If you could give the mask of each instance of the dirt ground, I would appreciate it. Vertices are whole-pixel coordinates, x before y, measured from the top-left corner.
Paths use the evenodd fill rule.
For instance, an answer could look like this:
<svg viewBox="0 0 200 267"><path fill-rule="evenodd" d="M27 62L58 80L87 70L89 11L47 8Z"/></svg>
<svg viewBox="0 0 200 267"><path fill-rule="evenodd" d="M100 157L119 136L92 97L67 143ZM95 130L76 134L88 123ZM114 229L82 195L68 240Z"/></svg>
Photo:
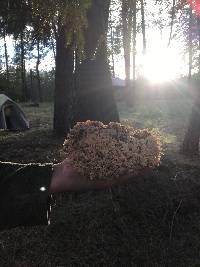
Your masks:
<svg viewBox="0 0 200 267"><path fill-rule="evenodd" d="M200 170L199 157L191 159L179 155L178 150L184 131L190 109L189 104L184 111L175 103L170 102L168 106L158 101L153 105L143 104L137 107L137 112L133 109L126 110L123 104L119 105L122 120L128 119L130 123L140 126L154 127L161 131L165 154L159 167L146 175L135 177L129 184L95 192L90 192L79 194L61 194L54 196L57 203L52 206L51 221L50 226L38 226L26 228L18 228L0 233L0 266L30 267L35 266L70 266L75 267L106 266L165 267L200 267ZM28 162L59 162L63 140L55 138L52 133L52 104L42 104L40 108L22 106L31 123L31 128L28 132L14 133L0 131L0 161Z"/></svg>
<svg viewBox="0 0 200 267"><path fill-rule="evenodd" d="M54 135L52 130L53 112L53 103L45 103L40 105L40 107L31 107L26 104L21 105L30 123L30 130L22 132L13 132L0 130L0 161L8 161L25 163L34 162L42 163L49 162L55 162L59 161L60 157L60 150L64 141L64 138L58 138Z"/></svg>

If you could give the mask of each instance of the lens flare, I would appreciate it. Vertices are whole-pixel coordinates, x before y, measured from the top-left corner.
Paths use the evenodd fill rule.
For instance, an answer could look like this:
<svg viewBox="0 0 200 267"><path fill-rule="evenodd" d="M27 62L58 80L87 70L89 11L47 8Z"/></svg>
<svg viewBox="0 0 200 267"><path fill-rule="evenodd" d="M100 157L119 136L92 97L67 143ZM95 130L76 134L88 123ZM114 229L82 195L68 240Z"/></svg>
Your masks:
<svg viewBox="0 0 200 267"><path fill-rule="evenodd" d="M192 9L195 11L198 16L200 16L200 0L187 0Z"/></svg>

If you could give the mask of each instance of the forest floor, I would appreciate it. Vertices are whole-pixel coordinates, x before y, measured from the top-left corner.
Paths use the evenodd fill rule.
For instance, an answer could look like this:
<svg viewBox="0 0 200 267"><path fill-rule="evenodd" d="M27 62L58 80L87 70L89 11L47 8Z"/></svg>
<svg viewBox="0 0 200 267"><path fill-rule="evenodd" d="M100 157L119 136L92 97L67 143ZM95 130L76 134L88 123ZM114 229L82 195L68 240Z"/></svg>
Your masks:
<svg viewBox="0 0 200 267"><path fill-rule="evenodd" d="M181 267L200 267L200 166L199 157L187 158L179 154L179 148L185 132L192 104L184 99L168 100L155 99L136 103L135 108L126 108L125 103L119 103L119 108L121 119L124 123L128 123L136 127L156 128L161 134L165 154L162 159L161 164L157 169L148 174L136 177L127 185L115 187L97 192L91 192L80 194L64 194L56 196L57 204L52 210L51 222L50 226L39 226L27 228L18 228L0 233L0 266L73 266L117 266L154 267L158 266ZM52 132L52 124L53 108L52 104L44 103L39 108L22 105L23 109L30 121L30 130L23 132L14 132L0 131L0 161L31 162L55 162L60 161L63 139L55 138Z"/></svg>
<svg viewBox="0 0 200 267"><path fill-rule="evenodd" d="M52 127L53 121L53 103L42 103L39 108L37 107L31 107L27 104L21 104L22 107L30 123L30 130L22 132L12 132L0 130L0 161L14 161L27 163L31 161L36 162L57 162L60 158L60 150L62 150L62 145L64 141L64 138L58 138L53 135ZM176 98L175 100L151 99L138 101L133 108L127 108L124 102L119 102L118 106L122 123L129 124L138 128L149 128L158 130L161 134L163 147L166 153L184 160L191 160L183 157L178 153L187 125L188 120L191 109L191 103L185 100ZM194 164L194 157L192 161Z"/></svg>

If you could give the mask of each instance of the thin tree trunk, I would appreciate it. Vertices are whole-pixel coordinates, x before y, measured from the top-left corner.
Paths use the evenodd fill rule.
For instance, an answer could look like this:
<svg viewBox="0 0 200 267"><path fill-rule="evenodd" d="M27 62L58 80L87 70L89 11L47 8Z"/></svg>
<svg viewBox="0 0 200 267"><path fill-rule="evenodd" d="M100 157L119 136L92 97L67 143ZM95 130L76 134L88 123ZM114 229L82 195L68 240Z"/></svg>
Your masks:
<svg viewBox="0 0 200 267"><path fill-rule="evenodd" d="M126 87L129 88L130 86L130 61L131 43L130 45L131 40L131 36L130 19L131 14L130 9L130 7L127 1L123 0L122 3L122 18L123 36L123 41L124 57L125 69Z"/></svg>
<svg viewBox="0 0 200 267"><path fill-rule="evenodd" d="M55 61L56 59L56 53L54 43L53 37L51 37L51 45L53 53L54 59Z"/></svg>
<svg viewBox="0 0 200 267"><path fill-rule="evenodd" d="M30 77L30 100L34 102L34 98L33 85L33 72L31 68L30 70L30 75L29 73Z"/></svg>
<svg viewBox="0 0 200 267"><path fill-rule="evenodd" d="M193 58L192 47L192 20L193 22L192 8L190 8L189 17L189 62L188 77L189 83L190 83L192 75L192 62Z"/></svg>
<svg viewBox="0 0 200 267"><path fill-rule="evenodd" d="M137 28L137 15L136 0L133 0L132 12L133 16L132 25L133 36L132 43L133 50L132 61L132 70L133 80L131 88L131 94L132 105L133 107L134 103L136 88L136 51L136 46ZM146 52L146 49L143 42L143 52ZM145 32L143 36L143 41L144 41L145 36ZM145 27L144 28L145 30Z"/></svg>
<svg viewBox="0 0 200 267"><path fill-rule="evenodd" d="M131 87L130 75L131 73L131 41L132 21L132 14L131 5L129 1L123 0L122 3L122 17L123 37L123 44L124 52L125 72L125 78L126 84L125 99L128 106L132 106Z"/></svg>
<svg viewBox="0 0 200 267"><path fill-rule="evenodd" d="M26 101L27 101L27 94L26 81L25 64L25 58L24 41L24 36L23 32L21 32L20 37L20 41L21 57L21 74L22 90L23 100Z"/></svg>
<svg viewBox="0 0 200 267"><path fill-rule="evenodd" d="M43 95L41 86L40 75L39 71L40 57L41 59L40 52L40 43L38 39L37 41L37 59L36 66L37 82L37 87L39 95L39 101L42 102L43 102Z"/></svg>
<svg viewBox="0 0 200 267"><path fill-rule="evenodd" d="M168 43L168 47L169 47L172 39L172 35L174 22L175 16L175 6L176 0L173 0L172 9L171 21L170 30L170 34Z"/></svg>
<svg viewBox="0 0 200 267"><path fill-rule="evenodd" d="M113 28L111 25L111 50L112 64L112 76L115 77L115 65L114 52L114 48L113 33Z"/></svg>
<svg viewBox="0 0 200 267"><path fill-rule="evenodd" d="M145 21L145 17L144 0L141 0L141 13L142 23L142 27L143 43L143 53L145 56L146 52L146 30ZM135 13L136 8L136 6L134 11ZM136 2L135 0L134 2Z"/></svg>
<svg viewBox="0 0 200 267"><path fill-rule="evenodd" d="M66 45L66 30L60 26L59 29L56 41L56 61L55 82L54 105L54 132L58 135L62 136L67 134L70 129L73 125L73 91L74 87L73 80L74 58L74 54L72 48Z"/></svg>
<svg viewBox="0 0 200 267"><path fill-rule="evenodd" d="M198 34L198 50L199 54L198 59L198 72L200 76L200 18L198 17L197 16L197 20Z"/></svg>
<svg viewBox="0 0 200 267"><path fill-rule="evenodd" d="M5 60L6 64L6 78L9 83L9 70L8 55L7 49L6 36L6 31L4 27L3 32L4 47Z"/></svg>
<svg viewBox="0 0 200 267"><path fill-rule="evenodd" d="M137 28L137 21L136 14L137 16L136 7L136 0L133 0L133 83L136 79L136 44Z"/></svg>

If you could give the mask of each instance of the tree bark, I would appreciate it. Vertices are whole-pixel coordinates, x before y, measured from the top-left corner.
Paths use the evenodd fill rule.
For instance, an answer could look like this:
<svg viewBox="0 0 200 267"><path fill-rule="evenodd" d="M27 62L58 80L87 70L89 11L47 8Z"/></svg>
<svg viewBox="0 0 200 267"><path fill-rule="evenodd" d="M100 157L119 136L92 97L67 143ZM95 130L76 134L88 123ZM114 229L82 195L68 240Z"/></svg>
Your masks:
<svg viewBox="0 0 200 267"><path fill-rule="evenodd" d="M122 3L122 23L123 43L124 54L125 72L125 78L126 86L125 91L126 89L125 95L125 99L128 106L132 106L133 102L132 104L131 81L131 42L132 22L132 5L130 1L128 0L123 0Z"/></svg>
<svg viewBox="0 0 200 267"><path fill-rule="evenodd" d="M54 40L53 36L51 36L51 40L50 41L51 45L54 58L55 61L56 59L56 53L55 49Z"/></svg>
<svg viewBox="0 0 200 267"><path fill-rule="evenodd" d="M199 147L200 129L200 100L198 97L198 99L194 104L191 115L189 121L189 125L186 133L184 139L181 149L181 151L183 154L187 154L194 155L199 153Z"/></svg>
<svg viewBox="0 0 200 267"><path fill-rule="evenodd" d="M144 4L145 6L144 0L141 0L141 11L142 23L142 27L143 43L143 54L146 55L146 33L145 18L145 13ZM136 7L135 5L135 10L133 11L136 11ZM134 1L135 3L136 6L136 0Z"/></svg>
<svg viewBox="0 0 200 267"><path fill-rule="evenodd" d="M22 87L22 91L23 101L27 101L28 97L27 93L26 78L25 60L25 56L24 41L24 34L22 31L20 34L20 45L21 55L20 59L21 63L20 61L21 67L21 77Z"/></svg>
<svg viewBox="0 0 200 267"><path fill-rule="evenodd" d="M119 117L112 88L111 76L107 57L106 36L108 21L110 0L93 0L92 5L88 13L88 27L85 33L85 58L78 67L77 72L77 104L76 121L96 120L108 123L111 121L119 121Z"/></svg>
<svg viewBox="0 0 200 267"><path fill-rule="evenodd" d="M35 93L33 89L33 72L31 68L30 70L29 76L30 78L30 100L33 102L35 102Z"/></svg>
<svg viewBox="0 0 200 267"><path fill-rule="evenodd" d="M189 64L188 75L189 83L192 77L192 61L193 57L192 48L192 23L193 19L192 8L190 8L189 17Z"/></svg>
<svg viewBox="0 0 200 267"><path fill-rule="evenodd" d="M168 44L168 48L169 47L172 39L172 35L174 22L175 16L175 6L176 2L177 1L173 0L172 8L171 13L172 11L171 18L170 33Z"/></svg>
<svg viewBox="0 0 200 267"><path fill-rule="evenodd" d="M37 88L39 97L39 101L42 102L43 102L43 95L41 86L40 75L39 71L40 57L41 59L40 52L40 43L38 39L37 41L37 59L36 66L37 82Z"/></svg>
<svg viewBox="0 0 200 267"><path fill-rule="evenodd" d="M133 60L132 58L133 62L133 87L136 79L136 45L137 29L137 15L136 4L136 0L134 0L133 3L133 42L132 40L133 44Z"/></svg>
<svg viewBox="0 0 200 267"><path fill-rule="evenodd" d="M113 37L114 39L113 34L113 28L111 24L110 28L111 34L111 50L112 64L112 76L115 77L115 66L114 51L114 44Z"/></svg>
<svg viewBox="0 0 200 267"><path fill-rule="evenodd" d="M122 2L122 18L123 36L123 43L124 55L125 69L126 83L126 87L129 88L130 86L130 62L131 44L131 28L132 22L131 24L132 18L128 1L124 0Z"/></svg>
<svg viewBox="0 0 200 267"><path fill-rule="evenodd" d="M56 40L56 60L55 81L54 104L54 132L58 135L62 136L66 135L72 126L73 122L73 91L74 87L73 80L73 74L74 64L73 57L74 59L73 53L73 49L66 44L66 29L60 26Z"/></svg>
<svg viewBox="0 0 200 267"><path fill-rule="evenodd" d="M57 135L66 135L75 122L79 121L94 120L98 120L107 123L111 121L119 121L119 117L112 88L111 76L107 59L106 38L106 34L107 30L110 0L92 0L92 6L88 13L88 27L85 32L85 49L84 47L85 57L83 61L76 67L76 91L74 87L74 49L66 44L66 28L60 26L59 28L56 40L56 61L54 107L54 130Z"/></svg>
<svg viewBox="0 0 200 267"><path fill-rule="evenodd" d="M199 54L198 59L198 73L200 76L200 19L198 15L197 19L197 23L198 33L198 50Z"/></svg>
<svg viewBox="0 0 200 267"><path fill-rule="evenodd" d="M5 60L6 66L6 78L9 83L9 71L8 56L7 48L6 37L6 31L4 26L3 33L4 47Z"/></svg>

